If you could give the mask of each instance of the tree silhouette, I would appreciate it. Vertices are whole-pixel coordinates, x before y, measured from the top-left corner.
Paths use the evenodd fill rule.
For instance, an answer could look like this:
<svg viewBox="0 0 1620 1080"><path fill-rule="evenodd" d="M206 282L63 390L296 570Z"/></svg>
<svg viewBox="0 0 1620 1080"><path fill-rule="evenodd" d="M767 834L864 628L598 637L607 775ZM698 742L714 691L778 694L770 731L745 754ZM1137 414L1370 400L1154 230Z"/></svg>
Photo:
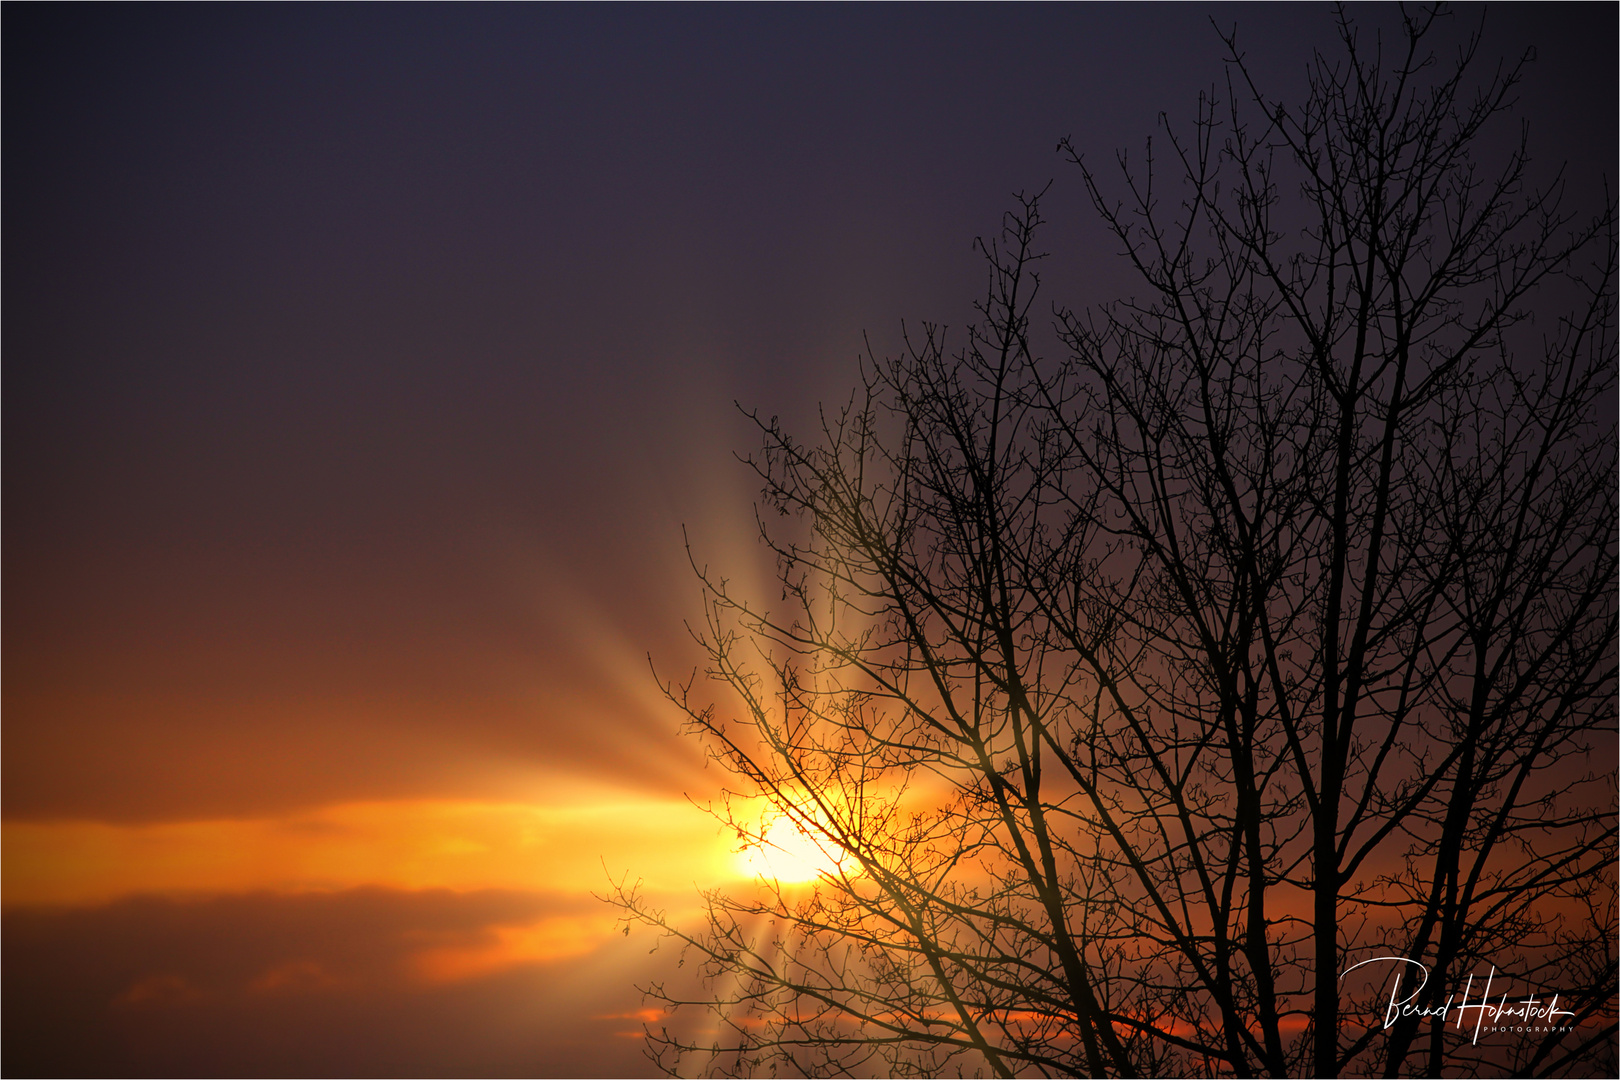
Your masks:
<svg viewBox="0 0 1620 1080"><path fill-rule="evenodd" d="M1440 16L1405 13L1399 47L1370 47L1341 13L1341 55L1315 58L1304 105L1288 109L1264 95L1229 36L1227 105L1205 100L1189 133L1166 132L1171 179L1154 154L1111 186L1063 144L1142 285L1142 296L1088 313L1055 312L1055 361L1032 341L1040 197L1022 197L985 253L990 287L960 350L928 325L892 360L866 355L858 393L806 443L761 417L763 501L780 516L761 532L780 568L781 604L763 605L702 568L708 623L697 633L723 700L672 682L665 688L737 783L715 811L749 845L809 836L827 855L818 882L708 895L706 927L680 927L621 886L625 917L673 933L699 962L705 994L648 988L662 1005L703 1007L718 1033L649 1029L661 1065L723 1073L1089 1075L1587 1074L1615 1068L1615 236L1613 211L1583 223L1561 207L1562 184L1531 188L1523 140L1491 169L1480 132L1511 109L1519 65L1475 77L1477 33L1442 67L1430 44ZM1476 1001L1490 971L1496 996L1559 998L1554 1022L1479 1038L1447 1000L1471 974ZM1387 1015L1399 968L1410 1009Z"/></svg>

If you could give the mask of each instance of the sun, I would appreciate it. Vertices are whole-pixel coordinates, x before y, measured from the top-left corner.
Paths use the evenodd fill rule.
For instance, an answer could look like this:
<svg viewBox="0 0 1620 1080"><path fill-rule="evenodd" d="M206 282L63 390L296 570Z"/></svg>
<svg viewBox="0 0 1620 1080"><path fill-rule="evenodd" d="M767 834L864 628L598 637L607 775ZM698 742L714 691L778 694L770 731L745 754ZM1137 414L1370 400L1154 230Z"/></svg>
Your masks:
<svg viewBox="0 0 1620 1080"><path fill-rule="evenodd" d="M751 845L738 852L736 857L738 873L747 877L761 877L783 884L805 883L826 876L837 877L848 868L849 856L829 840L816 837L785 816L779 816L765 826L763 843Z"/></svg>

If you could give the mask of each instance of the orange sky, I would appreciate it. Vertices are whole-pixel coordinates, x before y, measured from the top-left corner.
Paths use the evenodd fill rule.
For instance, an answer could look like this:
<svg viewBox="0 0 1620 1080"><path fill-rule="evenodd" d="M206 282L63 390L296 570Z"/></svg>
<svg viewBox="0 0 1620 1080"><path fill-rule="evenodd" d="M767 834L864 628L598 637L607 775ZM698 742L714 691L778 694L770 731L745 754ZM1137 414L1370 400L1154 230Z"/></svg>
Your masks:
<svg viewBox="0 0 1620 1080"><path fill-rule="evenodd" d="M129 824L97 822L6 822L3 827L5 896L8 904L97 904L135 893L183 894L266 889L280 892L329 891L370 885L401 889L541 889L577 894L603 891L608 875L632 874L661 892L717 884L740 873L733 842L719 834L715 821L684 800L632 800L612 791L582 792L574 803L536 804L428 800L334 804L284 816Z"/></svg>
<svg viewBox="0 0 1620 1080"><path fill-rule="evenodd" d="M338 803L275 816L128 823L7 821L1 830L8 972L4 1007L14 1031L30 1030L9 1062L20 1072L52 1072L49 1031L66 1023L62 1000L93 1010L93 1027L110 1046L75 1051L83 1070L114 1074L136 1067L189 1071L174 1055L212 1031L234 1031L241 1040L260 1038L267 1024L294 1023L299 1044L270 1052L270 1072L516 1072L543 1075L641 1074L640 1025L663 1015L646 1013L635 984L669 975L656 938L643 930L625 938L612 907L594 897L608 891L609 875L643 881L645 893L681 921L700 916L697 889L733 884L763 867L742 855L709 817L685 801L629 796L622 791L574 785L570 802L532 803L426 800ZM342 1062L379 1038L405 1047L421 1034L401 1030L428 1001L432 1012L413 1021L440 1038L392 1067L381 1050ZM199 1058L196 1071L242 1071L243 1048L235 1044ZM322 1031L332 1010L351 1016L349 1034ZM495 1046L482 1067L465 1044ZM511 1011L527 1001L526 1021Z"/></svg>

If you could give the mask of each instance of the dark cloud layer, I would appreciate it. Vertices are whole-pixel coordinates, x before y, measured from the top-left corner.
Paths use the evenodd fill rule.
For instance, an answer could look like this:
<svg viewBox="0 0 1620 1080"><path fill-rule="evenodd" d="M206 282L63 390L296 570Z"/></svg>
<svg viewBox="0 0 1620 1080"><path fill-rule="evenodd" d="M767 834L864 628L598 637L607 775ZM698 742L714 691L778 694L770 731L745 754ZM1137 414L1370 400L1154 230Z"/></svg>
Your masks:
<svg viewBox="0 0 1620 1080"><path fill-rule="evenodd" d="M73 910L7 910L4 916L3 1072L10 1076L391 1075L646 1075L635 1019L634 962L646 959L646 941L619 939L584 956L514 966L460 981L425 982L413 973L412 957L426 948L486 943L497 926L522 925L547 916L603 913L594 900L508 892L462 894L363 889L333 894L288 896L265 894L197 900L134 898L103 907Z"/></svg>

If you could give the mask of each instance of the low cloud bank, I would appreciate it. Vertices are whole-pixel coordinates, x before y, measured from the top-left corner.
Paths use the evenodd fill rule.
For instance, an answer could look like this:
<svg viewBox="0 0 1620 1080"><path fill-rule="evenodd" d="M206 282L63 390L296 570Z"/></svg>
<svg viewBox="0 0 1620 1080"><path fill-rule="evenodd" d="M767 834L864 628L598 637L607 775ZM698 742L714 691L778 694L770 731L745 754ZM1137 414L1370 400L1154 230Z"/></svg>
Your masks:
<svg viewBox="0 0 1620 1080"><path fill-rule="evenodd" d="M508 890L465 892L360 888L328 893L232 895L200 899L137 897L89 908L10 908L4 912L3 1071L10 1075L517 1075L636 1076L652 1072L641 1054L638 982L652 940L613 933L611 911L588 897Z"/></svg>

